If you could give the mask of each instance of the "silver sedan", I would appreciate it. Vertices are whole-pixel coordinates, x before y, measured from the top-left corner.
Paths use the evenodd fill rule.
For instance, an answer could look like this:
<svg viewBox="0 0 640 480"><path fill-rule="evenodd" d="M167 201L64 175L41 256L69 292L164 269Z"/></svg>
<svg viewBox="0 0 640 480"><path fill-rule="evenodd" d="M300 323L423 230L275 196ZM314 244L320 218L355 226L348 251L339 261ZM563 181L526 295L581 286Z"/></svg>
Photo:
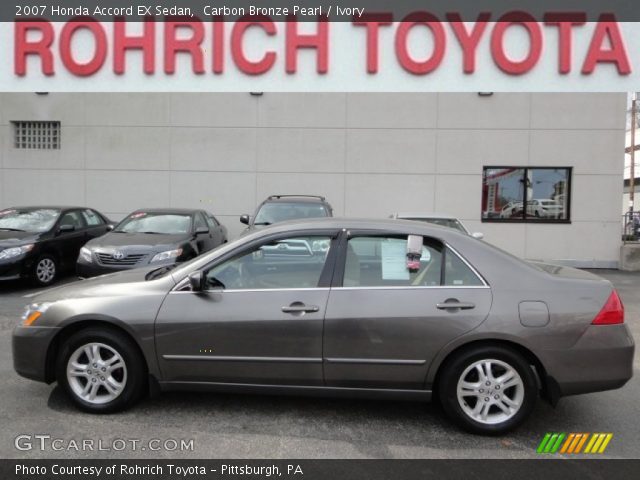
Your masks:
<svg viewBox="0 0 640 480"><path fill-rule="evenodd" d="M424 400L439 399L446 413L460 426L475 433L498 434L518 426L530 414L539 395L553 404L562 396L620 388L631 378L634 343L625 323L621 301L609 281L576 269L526 262L452 229L411 221L338 219L333 218L279 224L248 235L179 266L136 270L94 278L44 292L25 310L24 322L14 330L13 339L14 368L22 376L49 383L57 381L82 410L99 413L125 409L153 390L197 390L260 393L328 395Z"/></svg>

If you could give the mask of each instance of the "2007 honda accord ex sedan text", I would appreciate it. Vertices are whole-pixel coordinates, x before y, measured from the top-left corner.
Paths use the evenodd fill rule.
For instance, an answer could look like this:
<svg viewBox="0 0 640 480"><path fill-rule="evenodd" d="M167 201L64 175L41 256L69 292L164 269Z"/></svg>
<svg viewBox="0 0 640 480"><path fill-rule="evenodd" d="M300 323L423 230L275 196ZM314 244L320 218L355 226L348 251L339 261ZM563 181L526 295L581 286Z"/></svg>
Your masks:
<svg viewBox="0 0 640 480"><path fill-rule="evenodd" d="M631 378L634 343L624 321L621 301L610 283L592 274L570 268L525 262L472 237L445 227L400 220L358 220L333 218L282 223L257 231L183 264L112 274L45 291L28 307L12 338L16 372L35 381L58 382L80 408L92 412L112 412L129 407L150 391L183 389L261 393L335 395L422 400L437 396L450 418L471 432L497 434L516 427L530 414L539 395L553 403L562 396L620 388Z"/></svg>

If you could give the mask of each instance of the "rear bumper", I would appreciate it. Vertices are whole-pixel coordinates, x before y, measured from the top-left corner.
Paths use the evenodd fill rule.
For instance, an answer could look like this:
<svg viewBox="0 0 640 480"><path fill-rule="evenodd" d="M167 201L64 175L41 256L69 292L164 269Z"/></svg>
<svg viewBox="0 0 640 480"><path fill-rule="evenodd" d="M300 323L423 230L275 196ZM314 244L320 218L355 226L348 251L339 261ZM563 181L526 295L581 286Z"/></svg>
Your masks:
<svg viewBox="0 0 640 480"><path fill-rule="evenodd" d="M12 340L12 347L14 368L17 373L23 377L38 381L45 382L49 381L47 373L52 372L54 367L53 365L47 365L47 354L52 341L60 329L56 327L25 327L19 326L14 329Z"/></svg>
<svg viewBox="0 0 640 480"><path fill-rule="evenodd" d="M626 325L609 325L589 326L585 332L572 348L561 350L544 350L540 355L540 359L544 365L553 387L559 396L567 396L616 389L626 384L633 377L633 362L635 346L631 335Z"/></svg>

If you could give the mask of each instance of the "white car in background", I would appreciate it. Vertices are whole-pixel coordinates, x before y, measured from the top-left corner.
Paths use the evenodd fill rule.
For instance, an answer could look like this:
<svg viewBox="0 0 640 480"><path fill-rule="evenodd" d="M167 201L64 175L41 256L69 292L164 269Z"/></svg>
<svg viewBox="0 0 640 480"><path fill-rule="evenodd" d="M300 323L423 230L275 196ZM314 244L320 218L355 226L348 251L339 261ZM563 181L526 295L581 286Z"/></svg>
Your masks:
<svg viewBox="0 0 640 480"><path fill-rule="evenodd" d="M394 213L389 217L395 219L400 219L424 222L455 229L464 233L477 239L481 239L484 237L483 233L477 232L471 233L460 220L453 216L442 214L431 214L409 213Z"/></svg>
<svg viewBox="0 0 640 480"><path fill-rule="evenodd" d="M541 218L561 218L564 211L563 205L552 199L534 199L527 201L526 211L528 216L533 216Z"/></svg>

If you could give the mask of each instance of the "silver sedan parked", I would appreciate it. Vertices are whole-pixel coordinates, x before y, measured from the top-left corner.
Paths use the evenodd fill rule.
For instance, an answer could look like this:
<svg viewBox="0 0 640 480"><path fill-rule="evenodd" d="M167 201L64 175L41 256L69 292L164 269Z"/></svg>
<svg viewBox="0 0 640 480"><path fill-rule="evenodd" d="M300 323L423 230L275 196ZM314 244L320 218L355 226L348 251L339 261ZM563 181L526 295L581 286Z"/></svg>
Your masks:
<svg viewBox="0 0 640 480"><path fill-rule="evenodd" d="M450 417L468 431L490 434L502 433L517 426L530 414L539 395L555 404L561 396L620 388L631 378L634 343L624 321L621 301L609 282L594 275L566 267L528 263L455 230L417 222L394 220L358 220L333 218L278 224L243 237L185 264L106 275L42 293L25 311L24 321L12 335L15 371L27 378L51 383L56 380L82 410L108 413L129 407L151 390L192 390L356 396L421 400L437 397Z"/></svg>

